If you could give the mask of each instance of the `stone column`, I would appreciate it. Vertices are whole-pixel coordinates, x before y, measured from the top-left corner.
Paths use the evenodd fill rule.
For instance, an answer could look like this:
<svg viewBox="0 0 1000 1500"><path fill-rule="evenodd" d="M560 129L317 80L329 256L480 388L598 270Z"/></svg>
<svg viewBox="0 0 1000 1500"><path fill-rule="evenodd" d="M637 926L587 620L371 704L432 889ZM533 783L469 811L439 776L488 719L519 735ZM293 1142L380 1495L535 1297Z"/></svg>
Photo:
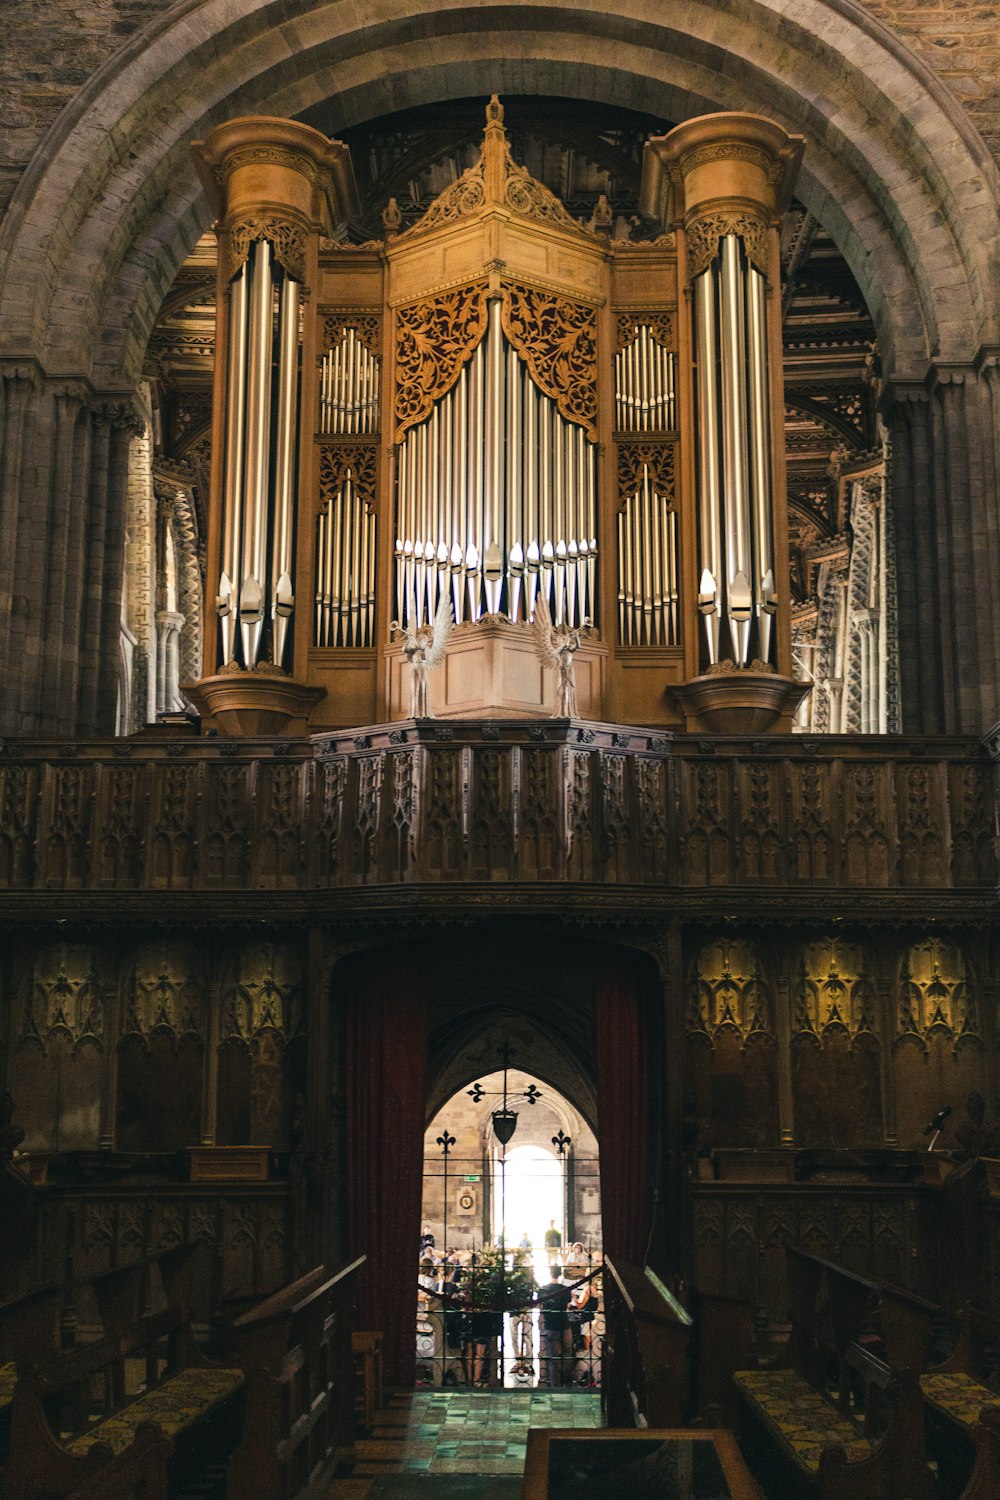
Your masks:
<svg viewBox="0 0 1000 1500"><path fill-rule="evenodd" d="M733 112L694 119L647 143L642 186L643 208L677 230L681 361L689 361L692 400L682 435L688 454L684 469L693 478L695 505L684 508L697 533L697 600L688 601L685 618L688 641L699 640L699 654L687 653L695 674L677 694L691 727L750 732L791 727L792 715L806 688L792 678L780 293L779 222L790 197L804 142L767 118Z"/></svg>
<svg viewBox="0 0 1000 1500"><path fill-rule="evenodd" d="M295 535L298 494L296 454L300 431L300 307L316 287L318 236L349 215L355 202L347 148L302 124L269 117L250 117L221 125L193 148L198 168L218 212L220 229L209 555L209 597L215 600L214 616L206 624L205 678L187 691L204 714L212 716L220 730L239 734L276 733L305 718L322 691L295 681L288 673L296 618ZM301 609L303 629L309 613Z"/></svg>
<svg viewBox="0 0 1000 1500"><path fill-rule="evenodd" d="M883 402L893 456L891 496L894 506L902 729L909 733L982 733L1000 717L1000 507L997 496L1000 489L1000 394L996 353L986 353L971 365L934 367L923 383L890 383Z"/></svg>

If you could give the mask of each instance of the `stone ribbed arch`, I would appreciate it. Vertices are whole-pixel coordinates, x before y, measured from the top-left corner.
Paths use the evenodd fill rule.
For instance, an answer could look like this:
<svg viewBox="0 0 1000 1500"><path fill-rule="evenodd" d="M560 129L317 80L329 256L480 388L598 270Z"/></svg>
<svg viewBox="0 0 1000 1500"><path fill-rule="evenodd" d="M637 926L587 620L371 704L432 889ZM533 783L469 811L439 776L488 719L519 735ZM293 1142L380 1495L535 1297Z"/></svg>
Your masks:
<svg viewBox="0 0 1000 1500"><path fill-rule="evenodd" d="M377 24L341 4L296 0L280 5L191 0L171 8L96 75L55 124L14 197L4 248L11 252L0 296L0 330L16 351L116 386L130 383L155 312L183 256L209 217L188 158L188 142L221 119L245 112L308 113L333 98L333 129L399 107L479 91L559 93L625 104L675 119L706 110L737 107L767 111L809 140L800 190L809 207L837 239L873 309L888 366L898 379L922 376L928 359L965 359L980 343L996 341L996 285L988 261L996 238L997 174L982 143L938 82L893 36L848 0L804 0L790 16L773 0L677 4L652 21L640 0L588 5L448 6L415 19L402 4L383 7ZM613 43L615 68L605 66Z"/></svg>

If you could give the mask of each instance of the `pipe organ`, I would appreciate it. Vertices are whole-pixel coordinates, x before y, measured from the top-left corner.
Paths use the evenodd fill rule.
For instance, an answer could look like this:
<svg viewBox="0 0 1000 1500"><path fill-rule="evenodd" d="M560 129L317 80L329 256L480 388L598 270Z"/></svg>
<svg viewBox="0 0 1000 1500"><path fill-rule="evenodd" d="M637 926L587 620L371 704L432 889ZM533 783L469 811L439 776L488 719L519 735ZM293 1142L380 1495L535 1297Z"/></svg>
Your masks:
<svg viewBox="0 0 1000 1500"><path fill-rule="evenodd" d="M543 596L554 624L581 631L575 685L583 716L676 727L788 727L796 691L790 676L776 224L791 186L801 144L768 120L726 114L689 122L646 146L642 206L663 228L646 239L620 239L577 222L553 193L513 160L498 99L492 99L479 159L408 229L390 200L382 239L353 245L347 228L359 212L346 148L294 123L253 118L220 127L195 150L220 212L220 265L211 542L216 629L209 632L206 674L191 693L224 730L321 728L404 717L410 689L401 633L431 626L445 598L455 622L442 671L430 680L431 710L443 717L550 714L555 690L537 661L530 624Z"/></svg>

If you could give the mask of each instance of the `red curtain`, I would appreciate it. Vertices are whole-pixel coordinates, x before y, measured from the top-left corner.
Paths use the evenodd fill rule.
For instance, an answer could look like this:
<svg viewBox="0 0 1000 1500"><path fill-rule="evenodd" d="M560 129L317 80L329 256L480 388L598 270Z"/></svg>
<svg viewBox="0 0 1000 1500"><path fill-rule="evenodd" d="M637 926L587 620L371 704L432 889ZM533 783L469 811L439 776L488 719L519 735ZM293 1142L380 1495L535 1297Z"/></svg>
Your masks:
<svg viewBox="0 0 1000 1500"><path fill-rule="evenodd" d="M368 1255L359 1290L359 1327L382 1331L385 1376L389 1384L412 1385L415 1377L416 1282L420 1223L426 1095L427 1013L423 976L403 955L375 953L355 961L347 1030L348 1238L352 1255Z"/></svg>
<svg viewBox="0 0 1000 1500"><path fill-rule="evenodd" d="M604 1251L612 1257L639 1265L644 1264L652 1217L650 1170L650 1088L649 1061L651 1053L650 1017L653 986L645 968L628 954L602 963L598 971L596 990L596 1035L599 1157Z"/></svg>

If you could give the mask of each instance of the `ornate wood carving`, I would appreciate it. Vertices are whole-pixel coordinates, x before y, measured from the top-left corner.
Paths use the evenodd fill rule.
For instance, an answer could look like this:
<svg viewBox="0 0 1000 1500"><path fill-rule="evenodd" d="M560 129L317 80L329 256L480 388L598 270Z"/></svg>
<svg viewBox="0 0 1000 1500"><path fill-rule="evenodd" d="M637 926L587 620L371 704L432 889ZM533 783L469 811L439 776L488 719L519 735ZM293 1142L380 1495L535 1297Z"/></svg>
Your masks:
<svg viewBox="0 0 1000 1500"><path fill-rule="evenodd" d="M927 1039L936 1031L940 1031L956 1044L965 1037L979 1039L980 1031L976 1004L969 984L965 957L961 949L935 938L929 938L910 947L906 960L905 981L901 997L898 1027L900 1037L910 1036L926 1047Z"/></svg>
<svg viewBox="0 0 1000 1500"><path fill-rule="evenodd" d="M353 309L325 308L320 310L322 319L321 352L333 351L349 330L353 330L361 343L373 357L378 358L381 352L381 338L382 320L379 314L364 313Z"/></svg>
<svg viewBox="0 0 1000 1500"><path fill-rule="evenodd" d="M30 983L30 990L20 1028L19 1043L33 1041L44 1049L50 1040L61 1034L74 1048L87 1039L100 1046L104 1036L103 998L94 970L93 955L88 946L59 943L41 949L35 958Z"/></svg>
<svg viewBox="0 0 1000 1500"><path fill-rule="evenodd" d="M122 1034L135 1033L146 1039L155 1030L167 1031L176 1038L188 1033L204 1038L206 1004L205 983L198 957L190 944L166 938L157 943L144 945L135 956L130 982L127 988Z"/></svg>
<svg viewBox="0 0 1000 1500"><path fill-rule="evenodd" d="M248 258L251 243L264 238L269 241L278 262L288 273L300 280L304 279L307 236L306 227L296 220L277 213L250 212L237 218L228 226L229 240L229 276L234 276Z"/></svg>
<svg viewBox="0 0 1000 1500"><path fill-rule="evenodd" d="M745 1044L754 1034L773 1038L772 1004L763 979L759 956L753 944L741 939L716 939L703 946L696 958L687 1021L687 1032L707 1036L714 1044L724 1031L731 1031Z"/></svg>
<svg viewBox="0 0 1000 1500"><path fill-rule="evenodd" d="M586 233L552 192L513 160L503 124L504 109L495 95L487 108L487 123L483 147L477 160L433 202L427 211L400 239L422 235L443 226L477 215L489 206L502 206L522 216L569 230L578 236Z"/></svg>
<svg viewBox="0 0 1000 1500"><path fill-rule="evenodd" d="M357 493L370 513L376 509L378 470L378 446L374 442L341 440L335 443L324 443L320 449L319 488L319 512L325 512L333 499L342 488L347 478L351 478Z"/></svg>
<svg viewBox="0 0 1000 1500"><path fill-rule="evenodd" d="M727 235L738 235L743 241L748 258L764 277L768 277L768 234L766 222L756 215L738 209L714 209L695 217L685 225L687 248L687 277L692 280L704 271L719 253L719 241Z"/></svg>
<svg viewBox="0 0 1000 1500"><path fill-rule="evenodd" d="M452 388L486 331L488 321L487 282L481 280L440 295L397 309L395 338L396 358L396 442L401 441L407 430L428 417L435 402Z"/></svg>
<svg viewBox="0 0 1000 1500"><path fill-rule="evenodd" d="M621 353L635 341L642 327L646 327L655 341L669 351L676 351L678 346L675 310L670 309L636 313L630 312L617 314L615 333L615 353Z"/></svg>
<svg viewBox="0 0 1000 1500"><path fill-rule="evenodd" d="M807 945L803 953L801 985L793 1026L793 1031L819 1037L832 1028L845 1032L854 1040L861 1033L877 1034L877 998L875 984L867 972L864 955L858 946L839 938L826 938L820 942Z"/></svg>
<svg viewBox="0 0 1000 1500"><path fill-rule="evenodd" d="M236 1040L248 1043L265 1032L271 1032L286 1042L304 1030L304 1007L301 954L296 944L289 942L263 942L240 950L236 958L236 973L232 983L223 991L220 1034L223 1040Z"/></svg>
<svg viewBox="0 0 1000 1500"><path fill-rule="evenodd" d="M676 450L674 442L650 440L617 443L619 508L624 509L627 501L641 490L645 470L649 470L649 478L655 493L672 506L676 492Z"/></svg>
<svg viewBox="0 0 1000 1500"><path fill-rule="evenodd" d="M507 338L524 360L536 385L555 402L563 417L584 427L590 440L597 442L597 320L595 307L555 294L511 282L503 285L502 327Z"/></svg>

